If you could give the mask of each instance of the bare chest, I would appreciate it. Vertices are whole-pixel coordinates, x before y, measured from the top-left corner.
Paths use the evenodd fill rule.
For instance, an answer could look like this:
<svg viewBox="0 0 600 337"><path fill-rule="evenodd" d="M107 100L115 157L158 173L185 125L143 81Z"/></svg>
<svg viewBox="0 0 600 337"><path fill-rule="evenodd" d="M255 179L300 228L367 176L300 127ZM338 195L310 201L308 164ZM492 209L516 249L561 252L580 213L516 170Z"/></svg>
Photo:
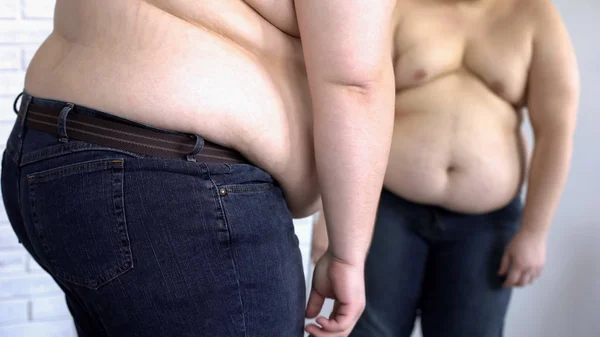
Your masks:
<svg viewBox="0 0 600 337"><path fill-rule="evenodd" d="M411 3L407 1L400 0L396 11L397 23L394 33L394 61L397 91L404 90L420 86L441 77L460 71L466 72L476 78L498 96L515 105L521 104L526 94L528 70L532 53L532 33L525 17L509 9L481 11L453 6L434 4Z"/></svg>

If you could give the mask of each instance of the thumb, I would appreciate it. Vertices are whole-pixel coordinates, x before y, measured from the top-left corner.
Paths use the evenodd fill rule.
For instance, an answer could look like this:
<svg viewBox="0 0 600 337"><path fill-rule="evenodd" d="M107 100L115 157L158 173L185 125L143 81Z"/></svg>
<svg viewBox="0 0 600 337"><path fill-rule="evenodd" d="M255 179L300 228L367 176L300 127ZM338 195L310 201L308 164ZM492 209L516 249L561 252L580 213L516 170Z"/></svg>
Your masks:
<svg viewBox="0 0 600 337"><path fill-rule="evenodd" d="M306 313L306 318L313 318L315 317L321 312L323 304L324 304L325 298L312 288L311 293L308 301Z"/></svg>
<svg viewBox="0 0 600 337"><path fill-rule="evenodd" d="M502 259L499 271L498 270L498 275L502 276L507 274L508 270L510 266L510 257L508 253L505 253Z"/></svg>

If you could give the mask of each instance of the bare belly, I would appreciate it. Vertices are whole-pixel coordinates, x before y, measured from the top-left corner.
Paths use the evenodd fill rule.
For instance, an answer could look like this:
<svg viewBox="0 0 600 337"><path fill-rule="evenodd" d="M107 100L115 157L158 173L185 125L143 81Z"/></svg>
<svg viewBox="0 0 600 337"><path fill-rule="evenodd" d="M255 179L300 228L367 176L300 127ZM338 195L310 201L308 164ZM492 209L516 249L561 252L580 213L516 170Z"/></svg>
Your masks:
<svg viewBox="0 0 600 337"><path fill-rule="evenodd" d="M312 213L318 197L312 141L310 100L300 42L270 23L243 1L208 1L201 6L193 2L155 1L151 4L145 1L93 0L74 2L58 0L55 21L55 30L38 51L27 72L25 88L31 95L73 102L156 127L198 134L213 142L236 149L258 166L270 172L283 186L289 207L297 217Z"/></svg>
<svg viewBox="0 0 600 337"><path fill-rule="evenodd" d="M510 104L499 98L477 79L467 72L459 71L418 87L398 92L396 100L396 119L390 159L384 184L386 188L400 196L416 202L438 205L458 212L473 213L489 212L505 205L518 194L523 181L525 166L525 148L520 128L521 117Z"/></svg>

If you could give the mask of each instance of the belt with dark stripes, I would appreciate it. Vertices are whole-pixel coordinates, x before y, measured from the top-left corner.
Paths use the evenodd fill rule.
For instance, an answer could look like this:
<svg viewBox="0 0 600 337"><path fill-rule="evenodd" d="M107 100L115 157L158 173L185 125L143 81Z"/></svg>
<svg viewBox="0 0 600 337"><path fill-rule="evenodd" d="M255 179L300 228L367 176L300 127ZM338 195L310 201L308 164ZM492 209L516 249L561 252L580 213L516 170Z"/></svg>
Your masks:
<svg viewBox="0 0 600 337"><path fill-rule="evenodd" d="M139 154L160 157L187 159L207 163L228 163L232 164L249 162L241 154L233 150L204 140L198 136L187 134L171 132L156 129L117 118L105 118L86 113L78 113L78 107L73 105L66 119L66 132L68 138ZM28 128L52 134L59 135L60 127L59 116L64 109L53 108L31 104L26 114L26 124ZM21 111L20 116L25 112Z"/></svg>

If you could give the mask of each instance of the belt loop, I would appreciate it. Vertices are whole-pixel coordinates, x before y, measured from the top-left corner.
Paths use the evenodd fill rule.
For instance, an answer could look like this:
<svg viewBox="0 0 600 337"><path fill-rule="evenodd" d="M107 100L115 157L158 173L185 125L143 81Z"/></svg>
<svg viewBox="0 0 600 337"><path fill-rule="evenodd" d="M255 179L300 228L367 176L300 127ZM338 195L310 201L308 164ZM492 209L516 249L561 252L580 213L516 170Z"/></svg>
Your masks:
<svg viewBox="0 0 600 337"><path fill-rule="evenodd" d="M187 155L187 160L192 162L196 162L198 160L196 160L195 156L203 150L204 144L204 140L201 136L197 135L194 135L196 139L196 142L192 152Z"/></svg>
<svg viewBox="0 0 600 337"><path fill-rule="evenodd" d="M32 96L26 95L25 96L22 92L15 100L13 108L17 111L16 108L17 102L20 96L25 98L21 101L21 105L20 108L17 113L21 113L21 119L20 124L21 122L22 133L26 122L27 116L32 99Z"/></svg>
<svg viewBox="0 0 600 337"><path fill-rule="evenodd" d="M23 98L24 92L21 92L15 99L13 104L13 108L14 112L18 115L19 114L19 110L17 108L17 103L22 96Z"/></svg>
<svg viewBox="0 0 600 337"><path fill-rule="evenodd" d="M26 131L25 127L27 116L32 99L32 96L26 94L25 96L23 92L17 96L13 105L13 108L18 114L21 113L17 118L21 117L20 125L18 134L17 149L17 161L20 167L21 164L23 148L24 139ZM19 110L16 109L17 103L20 97L25 97L21 101Z"/></svg>
<svg viewBox="0 0 600 337"><path fill-rule="evenodd" d="M67 127L67 118L68 114L72 111L74 107L74 103L67 103L67 107L66 105L61 111L58 118L58 137L59 142L64 142L62 143L68 142Z"/></svg>

